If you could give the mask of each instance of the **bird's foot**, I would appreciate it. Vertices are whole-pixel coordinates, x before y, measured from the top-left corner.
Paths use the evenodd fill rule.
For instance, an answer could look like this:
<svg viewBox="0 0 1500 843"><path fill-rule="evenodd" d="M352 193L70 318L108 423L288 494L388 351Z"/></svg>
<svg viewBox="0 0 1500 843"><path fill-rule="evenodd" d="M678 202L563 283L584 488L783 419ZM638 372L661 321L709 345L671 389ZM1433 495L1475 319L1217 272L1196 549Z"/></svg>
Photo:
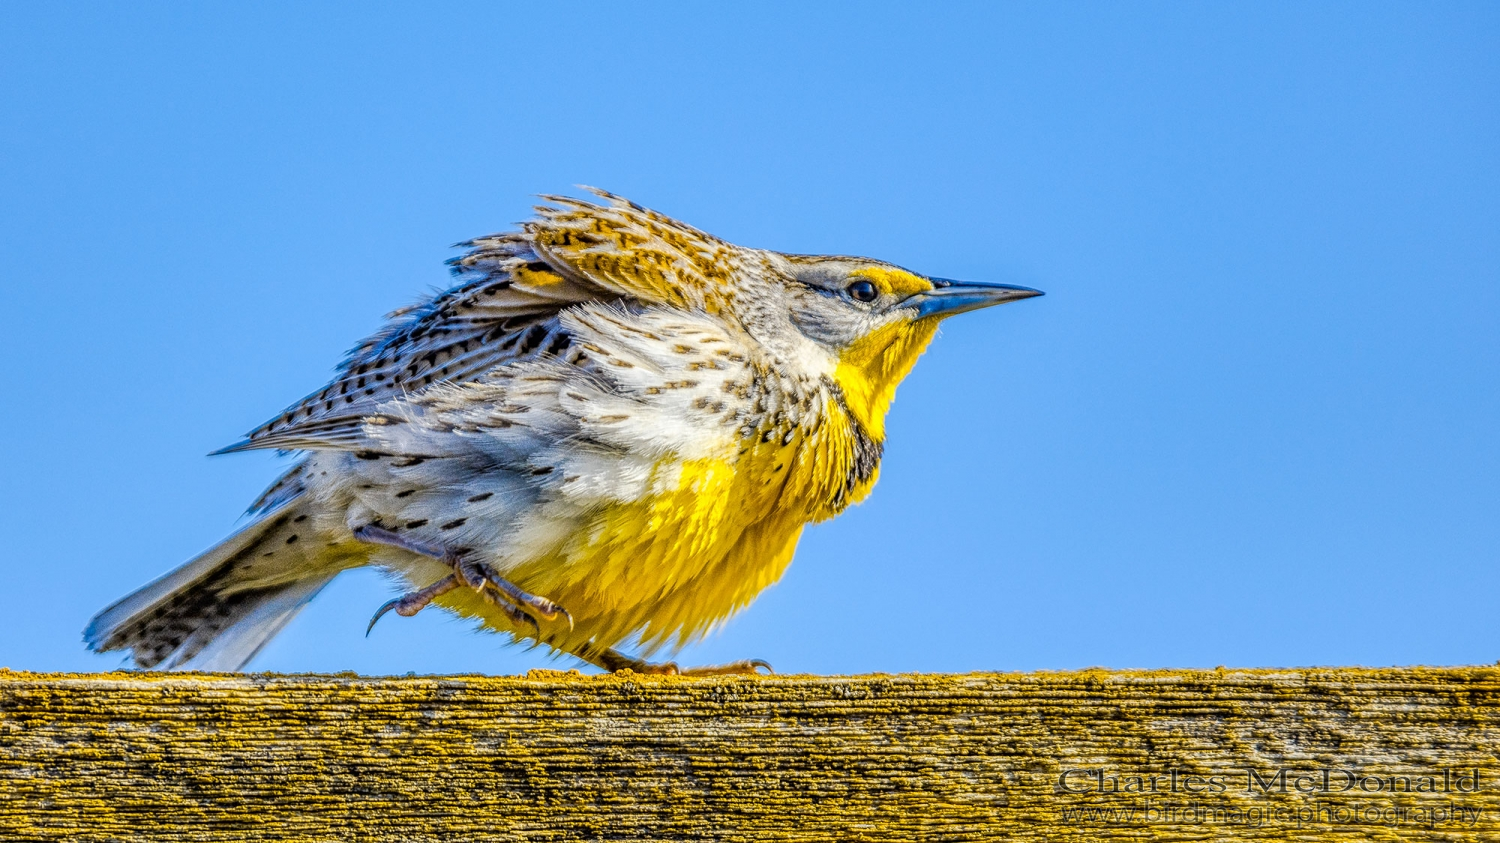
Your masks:
<svg viewBox="0 0 1500 843"><path fill-rule="evenodd" d="M656 675L708 676L715 675L770 675L775 673L768 662L759 659L743 660L721 665L717 665L682 668L674 662L653 663L627 656L613 649L605 648L601 650L580 650L573 654L611 672L631 671L637 673Z"/></svg>
<svg viewBox="0 0 1500 843"><path fill-rule="evenodd" d="M571 631L574 621L567 611L553 601L527 592L503 578L488 564L471 560L463 553L403 536L375 525L364 525L353 532L360 541L395 547L445 562L453 566L454 572L429 586L406 594L388 602L378 609L367 627L367 634L385 613L394 609L399 615L409 617L415 615L438 597L464 585L474 589L479 595L498 608L516 625L531 628L536 639L541 642L541 631L536 616L550 621L565 617Z"/></svg>
<svg viewBox="0 0 1500 843"><path fill-rule="evenodd" d="M680 668L674 663L669 662L661 666L672 669L666 672L677 675L692 676L735 675L773 675L774 671L767 661L757 659L749 659L718 665L709 665L684 668Z"/></svg>
<svg viewBox="0 0 1500 843"><path fill-rule="evenodd" d="M496 599L496 595L503 595L516 609L533 613L545 620L552 621L561 618L566 620L571 631L574 625L572 616L561 606L546 598L526 592L502 577L488 564L463 560L455 560L455 573L468 585L492 603L505 609L506 605ZM530 625L537 626L534 617Z"/></svg>

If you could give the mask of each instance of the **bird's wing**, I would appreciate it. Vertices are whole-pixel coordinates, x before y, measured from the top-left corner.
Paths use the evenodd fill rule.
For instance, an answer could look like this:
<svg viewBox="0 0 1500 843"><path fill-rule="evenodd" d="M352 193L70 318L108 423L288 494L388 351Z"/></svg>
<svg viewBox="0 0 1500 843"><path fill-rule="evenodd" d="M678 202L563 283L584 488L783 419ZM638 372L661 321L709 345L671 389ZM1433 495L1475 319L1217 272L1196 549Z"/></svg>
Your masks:
<svg viewBox="0 0 1500 843"><path fill-rule="evenodd" d="M563 197L544 197L555 205L537 207L538 217L515 232L494 235L459 244L471 251L449 262L460 284L425 301L390 314L386 326L351 351L332 382L216 454L255 449L361 449L360 422L387 401L422 391L434 383L471 381L499 365L546 356L584 357L557 318L563 309L585 302L604 302L625 299L668 307L718 309L736 247L620 198L595 190L607 203L600 205Z"/></svg>
<svg viewBox="0 0 1500 843"><path fill-rule="evenodd" d="M650 304L715 313L722 309L734 291L733 277L744 269L742 262L754 254L676 220L600 190L589 190L607 201L605 206L561 196L543 196L555 206L537 208L538 218L522 226L535 252L555 268L586 279L619 295Z"/></svg>
<svg viewBox="0 0 1500 843"><path fill-rule="evenodd" d="M443 381L460 382L472 380L498 365L515 360L566 353L570 341L557 323L556 314L571 304L619 296L575 277L558 273L532 253L523 238L513 235L470 241L471 251L452 263L462 283L419 304L391 313L384 328L351 351L331 383L306 397L220 453L256 449L355 448L360 421L381 404Z"/></svg>

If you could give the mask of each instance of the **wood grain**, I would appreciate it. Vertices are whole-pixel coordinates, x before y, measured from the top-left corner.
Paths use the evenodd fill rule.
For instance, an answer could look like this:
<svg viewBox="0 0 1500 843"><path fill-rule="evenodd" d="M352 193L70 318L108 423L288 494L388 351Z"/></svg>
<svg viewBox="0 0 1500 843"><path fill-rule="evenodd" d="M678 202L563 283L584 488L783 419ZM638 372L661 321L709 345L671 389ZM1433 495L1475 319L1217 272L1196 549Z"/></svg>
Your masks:
<svg viewBox="0 0 1500 843"><path fill-rule="evenodd" d="M697 678L535 672L525 677L370 677L121 673L76 675L0 672L0 840L526 840L906 841L911 840L1500 840L1500 669L1485 667Z"/></svg>

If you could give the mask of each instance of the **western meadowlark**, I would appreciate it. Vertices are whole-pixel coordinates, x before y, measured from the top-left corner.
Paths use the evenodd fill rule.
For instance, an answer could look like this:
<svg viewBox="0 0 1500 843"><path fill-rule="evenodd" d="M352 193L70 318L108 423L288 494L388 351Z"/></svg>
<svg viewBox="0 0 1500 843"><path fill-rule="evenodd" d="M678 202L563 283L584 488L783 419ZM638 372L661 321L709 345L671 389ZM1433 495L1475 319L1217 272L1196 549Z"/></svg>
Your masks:
<svg viewBox="0 0 1500 843"><path fill-rule="evenodd" d="M401 575L415 589L380 608L411 616L433 601L520 641L533 639L610 671L679 672L674 664L651 664L616 649L632 645L644 655L693 641L748 604L787 568L804 525L828 519L867 496L876 480L892 396L945 316L1041 294L1029 288L933 279L876 260L835 256L802 256L738 247L618 197L596 190L602 204L552 196L521 229L459 244L467 253L450 261L458 286L390 315L385 328L353 349L331 382L218 454L257 448L305 454L251 506L255 521L207 552L99 613L84 634L95 651L128 650L143 668L238 670L341 570L373 564ZM747 661L681 672L750 672L765 664Z"/></svg>

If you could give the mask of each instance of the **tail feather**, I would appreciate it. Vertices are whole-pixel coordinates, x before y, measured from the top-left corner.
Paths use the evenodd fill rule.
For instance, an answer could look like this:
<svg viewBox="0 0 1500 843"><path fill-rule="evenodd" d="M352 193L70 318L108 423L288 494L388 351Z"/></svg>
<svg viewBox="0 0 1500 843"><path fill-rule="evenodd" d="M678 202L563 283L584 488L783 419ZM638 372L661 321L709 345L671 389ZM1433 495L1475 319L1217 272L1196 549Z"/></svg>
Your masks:
<svg viewBox="0 0 1500 843"><path fill-rule="evenodd" d="M214 617L195 629L160 666L165 669L217 671L239 671L316 596L336 575L335 571L275 588L241 592L230 596L218 605Z"/></svg>
<svg viewBox="0 0 1500 843"><path fill-rule="evenodd" d="M94 651L129 650L136 665L145 668L234 671L240 669L336 575L350 564L349 557L306 534L299 500L286 502L191 561L106 608L91 621L83 636Z"/></svg>

